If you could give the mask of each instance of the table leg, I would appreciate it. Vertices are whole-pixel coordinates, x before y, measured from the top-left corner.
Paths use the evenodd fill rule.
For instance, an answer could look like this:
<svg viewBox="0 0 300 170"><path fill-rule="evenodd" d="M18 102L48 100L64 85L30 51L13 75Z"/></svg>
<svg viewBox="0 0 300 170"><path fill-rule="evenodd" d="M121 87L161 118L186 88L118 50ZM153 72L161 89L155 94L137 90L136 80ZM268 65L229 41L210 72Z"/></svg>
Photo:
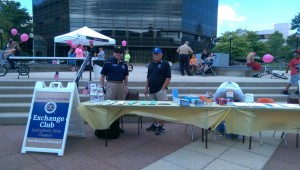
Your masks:
<svg viewBox="0 0 300 170"><path fill-rule="evenodd" d="M107 143L108 135L108 129L106 129L106 133L105 144L106 148L107 147Z"/></svg>
<svg viewBox="0 0 300 170"><path fill-rule="evenodd" d="M202 128L201 127L202 131L202 142L204 142L204 129Z"/></svg>
<svg viewBox="0 0 300 170"><path fill-rule="evenodd" d="M207 150L207 134L208 132L206 128L205 133L205 147Z"/></svg>
<svg viewBox="0 0 300 170"><path fill-rule="evenodd" d="M299 135L297 132L296 139L296 148L298 148Z"/></svg>
<svg viewBox="0 0 300 170"><path fill-rule="evenodd" d="M249 150L251 150L252 137L253 136L250 136L249 143Z"/></svg>

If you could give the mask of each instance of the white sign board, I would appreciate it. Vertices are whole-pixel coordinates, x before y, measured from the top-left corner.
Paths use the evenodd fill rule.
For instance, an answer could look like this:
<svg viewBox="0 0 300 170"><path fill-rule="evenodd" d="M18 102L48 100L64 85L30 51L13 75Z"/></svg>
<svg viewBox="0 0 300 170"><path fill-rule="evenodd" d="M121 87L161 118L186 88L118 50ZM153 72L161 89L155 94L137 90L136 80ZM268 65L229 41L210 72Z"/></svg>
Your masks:
<svg viewBox="0 0 300 170"><path fill-rule="evenodd" d="M79 103L79 98L77 89L75 83L68 83L67 89L63 87L61 82L51 82L48 88L44 83L39 81L40 82L36 82L32 101L30 111L28 118L27 125L25 133L21 152L26 153L27 151L56 153L60 156L63 156L66 141L67 133L70 126L70 134L75 134L79 135L84 136L83 121L79 115L76 109Z"/></svg>
<svg viewBox="0 0 300 170"><path fill-rule="evenodd" d="M245 102L248 103L253 103L254 101L254 95L249 93L246 93L245 96Z"/></svg>

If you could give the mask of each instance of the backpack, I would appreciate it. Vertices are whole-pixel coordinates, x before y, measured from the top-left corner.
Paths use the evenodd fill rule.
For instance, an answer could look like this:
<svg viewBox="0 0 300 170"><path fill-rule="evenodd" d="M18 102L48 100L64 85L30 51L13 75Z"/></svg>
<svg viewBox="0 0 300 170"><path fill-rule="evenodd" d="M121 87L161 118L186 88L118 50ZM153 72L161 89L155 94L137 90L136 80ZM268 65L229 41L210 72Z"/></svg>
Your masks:
<svg viewBox="0 0 300 170"><path fill-rule="evenodd" d="M116 120L112 123L108 129L107 138L110 139L116 139L118 138L120 134L119 123L119 119ZM102 130L98 130L96 129L94 133L97 138L100 138L105 139L106 137L106 129Z"/></svg>

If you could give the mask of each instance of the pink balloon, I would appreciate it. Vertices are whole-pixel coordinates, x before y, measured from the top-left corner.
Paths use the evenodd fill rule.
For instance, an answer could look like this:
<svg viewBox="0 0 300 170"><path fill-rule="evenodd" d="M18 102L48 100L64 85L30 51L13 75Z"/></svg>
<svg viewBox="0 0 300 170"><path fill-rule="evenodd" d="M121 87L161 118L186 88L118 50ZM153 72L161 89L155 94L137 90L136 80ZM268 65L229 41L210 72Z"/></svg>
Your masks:
<svg viewBox="0 0 300 170"><path fill-rule="evenodd" d="M71 40L67 40L67 44L71 45L72 43L72 41Z"/></svg>
<svg viewBox="0 0 300 170"><path fill-rule="evenodd" d="M22 42L26 42L29 38L30 37L26 34L25 33L21 34L20 38Z"/></svg>
<svg viewBox="0 0 300 170"><path fill-rule="evenodd" d="M128 44L127 43L124 39L122 42L122 46L124 47Z"/></svg>
<svg viewBox="0 0 300 170"><path fill-rule="evenodd" d="M91 40L90 39L89 44L93 44L93 42L95 41Z"/></svg>
<svg viewBox="0 0 300 170"><path fill-rule="evenodd" d="M15 34L16 36L18 32L17 31L14 27L12 30L11 28L11 34L15 36Z"/></svg>
<svg viewBox="0 0 300 170"><path fill-rule="evenodd" d="M72 48L76 48L78 46L74 43L72 44L71 45Z"/></svg>
<svg viewBox="0 0 300 170"><path fill-rule="evenodd" d="M269 63L273 61L274 57L273 56L269 54L265 54L263 57L263 61L266 63Z"/></svg>

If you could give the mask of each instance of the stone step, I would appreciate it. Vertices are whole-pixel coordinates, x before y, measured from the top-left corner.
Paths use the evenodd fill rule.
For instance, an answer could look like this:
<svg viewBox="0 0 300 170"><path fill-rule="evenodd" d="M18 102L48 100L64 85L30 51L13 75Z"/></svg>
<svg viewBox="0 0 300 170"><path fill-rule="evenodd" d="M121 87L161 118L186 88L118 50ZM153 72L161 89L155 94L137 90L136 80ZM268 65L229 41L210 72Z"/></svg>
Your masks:
<svg viewBox="0 0 300 170"><path fill-rule="evenodd" d="M217 79L216 80L215 82L187 82L178 82L171 81L169 87L218 87L222 82ZM287 80L281 80L281 79L276 82L238 82L238 83L241 88L244 87L258 87L259 84L259 87L285 87L288 82ZM34 87L37 80L23 79L10 80L12 79L5 81L1 81L1 85L0 87L5 87L3 86L10 87L21 87L21 85L24 87ZM136 81L132 82L129 82L129 87L144 87L145 85L145 81ZM79 87L84 87L89 83L99 83L98 79L97 81L80 80L79 83ZM68 80L64 80L60 81L62 83L65 88L67 84L67 83L72 81L70 78L69 82ZM55 80L43 80L45 83L47 87L51 81L52 82Z"/></svg>
<svg viewBox="0 0 300 170"><path fill-rule="evenodd" d="M204 94L207 91L211 91L215 92L218 87L216 83L215 86L211 86L191 87L181 87L169 86L169 90L168 93L172 93L172 89L176 88L177 89L178 89L180 93ZM284 86L266 87L250 87L246 86L248 87L241 87L242 91L245 93L250 93L259 94L266 93L277 94L281 94L281 93L284 88ZM32 87L28 86L20 86L22 87L14 86L0 86L0 94L33 94L34 89L33 85ZM129 87L129 89L134 89L139 91L139 93L143 93L144 89L144 87L139 86L141 87ZM296 87L294 86L293 85L290 89L291 93L295 93ZM85 86L80 86L78 90L80 94L85 87Z"/></svg>
<svg viewBox="0 0 300 170"><path fill-rule="evenodd" d="M0 103L0 115L1 113L10 112L29 112L30 110L31 102L29 103Z"/></svg>
<svg viewBox="0 0 300 170"><path fill-rule="evenodd" d="M31 103L33 94L1 94L0 97L0 101L3 103L1 104L8 103ZM260 91L254 90L243 90L244 93L254 93L256 98L261 97L273 97L275 101L286 101L286 95L285 95L278 93L279 90L278 89L276 90L272 90L272 91L277 91L278 92L276 93L271 93L270 94L271 90L269 90L268 91L270 93L265 93L267 92L263 90ZM200 96L201 95L205 95L205 92L208 91L213 91L209 89L205 90L192 90L194 91L188 90L180 90L179 88L179 95L180 97L192 95L196 95ZM82 94L79 94L80 100L81 102L88 101L90 97ZM139 90L139 94L140 100L146 100L146 98L144 95L142 90ZM168 97L170 101L172 98L171 90L169 90ZM292 93L292 90L289 91ZM184 92L186 93L181 93Z"/></svg>
<svg viewBox="0 0 300 170"><path fill-rule="evenodd" d="M29 112L11 112L7 113L1 113L0 116L0 125L11 125L22 124L26 124L28 120L28 118Z"/></svg>

